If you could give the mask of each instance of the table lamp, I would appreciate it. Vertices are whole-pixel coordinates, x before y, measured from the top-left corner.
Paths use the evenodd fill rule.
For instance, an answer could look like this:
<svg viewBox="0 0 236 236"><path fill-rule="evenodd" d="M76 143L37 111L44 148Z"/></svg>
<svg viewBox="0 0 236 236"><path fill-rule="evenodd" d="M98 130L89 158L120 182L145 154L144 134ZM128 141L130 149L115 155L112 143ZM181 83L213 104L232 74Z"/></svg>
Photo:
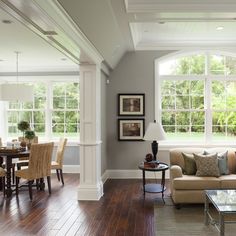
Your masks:
<svg viewBox="0 0 236 236"><path fill-rule="evenodd" d="M158 145L157 141L165 140L165 133L162 126L157 122L156 121L149 123L149 124L146 131L144 136L143 139L149 141L153 141L151 145L152 148L153 158L156 162L156 157L158 150Z"/></svg>

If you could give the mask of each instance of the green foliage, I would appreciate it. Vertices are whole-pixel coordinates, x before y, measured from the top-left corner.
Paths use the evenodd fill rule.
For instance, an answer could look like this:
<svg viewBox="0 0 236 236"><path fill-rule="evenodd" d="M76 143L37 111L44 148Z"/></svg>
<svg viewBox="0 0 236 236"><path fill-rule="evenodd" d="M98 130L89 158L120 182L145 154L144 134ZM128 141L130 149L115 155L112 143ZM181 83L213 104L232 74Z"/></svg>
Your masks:
<svg viewBox="0 0 236 236"><path fill-rule="evenodd" d="M52 90L53 97L48 98L53 107L51 118L52 116L52 130L53 136L62 136L66 133L67 135L72 136L78 135L79 130L78 125L79 127L79 83L68 82L60 82L56 83L53 83ZM15 135L17 132L17 124L19 120L23 120L30 121L31 125L38 136L44 136L46 131L46 126L45 122L46 118L47 98L46 96L47 92L47 88L45 83L34 83L34 102L9 102L8 119L8 131L9 135ZM50 109L51 112L51 106Z"/></svg>
<svg viewBox="0 0 236 236"><path fill-rule="evenodd" d="M26 130L30 128L29 122L25 121L21 121L17 124L17 128L21 131L23 132L23 136L24 138L25 132Z"/></svg>
<svg viewBox="0 0 236 236"><path fill-rule="evenodd" d="M204 87L204 80L198 80L196 77L196 80L190 80L186 79L180 80L163 80L161 85L162 99L162 123L164 128L167 133L204 133L205 122L204 99L205 94ZM213 80L211 84L211 98L212 96L211 104L213 112L212 114L213 132L220 133L227 136L236 135L236 81ZM194 56L188 56L177 59L173 65L171 72L172 75L205 75L205 55L196 55ZM217 55L210 57L210 73L214 75L229 75L236 74L236 59L232 57Z"/></svg>
<svg viewBox="0 0 236 236"><path fill-rule="evenodd" d="M32 130L26 130L25 133L25 139L26 137L29 141L30 140L34 139L35 135L35 132Z"/></svg>

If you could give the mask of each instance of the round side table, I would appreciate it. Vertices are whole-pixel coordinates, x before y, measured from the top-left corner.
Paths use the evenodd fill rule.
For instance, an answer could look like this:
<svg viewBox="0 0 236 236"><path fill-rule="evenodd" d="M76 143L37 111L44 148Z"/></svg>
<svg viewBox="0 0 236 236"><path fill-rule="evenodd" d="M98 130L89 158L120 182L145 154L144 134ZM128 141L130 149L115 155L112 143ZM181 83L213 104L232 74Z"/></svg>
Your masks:
<svg viewBox="0 0 236 236"><path fill-rule="evenodd" d="M161 193L163 202L165 203L164 198L164 191L166 190L165 183L165 171L169 169L169 167L166 163L158 162L160 164L156 165L158 166L152 167L147 164L146 166L144 162L138 166L141 171L142 169L143 181L143 191L144 197L146 192L151 193ZM162 172L162 174L161 183L150 183L146 184L145 172L147 171L156 172ZM155 164L155 161L151 162L153 163L154 162Z"/></svg>

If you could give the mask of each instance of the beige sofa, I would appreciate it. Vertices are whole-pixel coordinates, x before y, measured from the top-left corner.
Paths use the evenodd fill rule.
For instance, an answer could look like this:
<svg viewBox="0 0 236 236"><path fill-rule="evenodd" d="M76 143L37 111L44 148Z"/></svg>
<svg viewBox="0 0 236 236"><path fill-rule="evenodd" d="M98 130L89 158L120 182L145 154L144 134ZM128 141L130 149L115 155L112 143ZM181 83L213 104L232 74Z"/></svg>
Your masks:
<svg viewBox="0 0 236 236"><path fill-rule="evenodd" d="M174 203L178 206L183 203L204 203L204 189L236 189L236 158L235 154L236 148L224 147L222 148L176 148L170 150L170 181L171 195ZM219 177L200 177L193 175L185 175L181 172L184 167L184 160L181 152L190 153L202 153L206 151L210 153L220 153L228 150L228 166L230 174L228 175L222 175Z"/></svg>

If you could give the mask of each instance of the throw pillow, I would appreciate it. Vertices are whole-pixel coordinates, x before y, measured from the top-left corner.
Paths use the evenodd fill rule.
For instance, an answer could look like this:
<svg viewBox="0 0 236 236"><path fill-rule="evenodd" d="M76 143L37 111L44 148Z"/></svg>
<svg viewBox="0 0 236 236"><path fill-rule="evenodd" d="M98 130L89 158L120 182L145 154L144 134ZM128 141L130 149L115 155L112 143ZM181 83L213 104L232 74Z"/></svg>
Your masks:
<svg viewBox="0 0 236 236"><path fill-rule="evenodd" d="M196 164L193 154L183 153L182 154L182 155L184 159L184 168L183 173L187 175L195 175L197 170Z"/></svg>
<svg viewBox="0 0 236 236"><path fill-rule="evenodd" d="M194 158L196 162L197 170L196 175L199 176L212 176L219 177L220 175L219 166L218 168L218 163L217 154L215 153L216 154L206 155L194 154Z"/></svg>
<svg viewBox="0 0 236 236"><path fill-rule="evenodd" d="M218 165L220 173L220 175L227 175L229 174L228 163L228 151L224 151L226 152L218 153L217 155L218 161ZM205 152L204 153L205 155L209 155L211 153Z"/></svg>

